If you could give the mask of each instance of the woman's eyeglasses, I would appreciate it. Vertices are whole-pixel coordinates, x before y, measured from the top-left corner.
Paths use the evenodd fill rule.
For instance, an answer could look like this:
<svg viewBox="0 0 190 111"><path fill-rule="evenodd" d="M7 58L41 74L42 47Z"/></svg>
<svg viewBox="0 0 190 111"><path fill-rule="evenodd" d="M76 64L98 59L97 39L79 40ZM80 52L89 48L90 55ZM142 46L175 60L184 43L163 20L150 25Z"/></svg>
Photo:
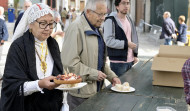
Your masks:
<svg viewBox="0 0 190 111"><path fill-rule="evenodd" d="M37 23L39 23L39 27L42 29L46 29L48 25L50 29L51 29L55 28L57 23L55 21L52 23L47 24L46 22L39 22L36 20Z"/></svg>
<svg viewBox="0 0 190 111"><path fill-rule="evenodd" d="M105 17L107 13L103 14L102 12L101 14L93 10L90 10L93 12L98 15L99 18Z"/></svg>

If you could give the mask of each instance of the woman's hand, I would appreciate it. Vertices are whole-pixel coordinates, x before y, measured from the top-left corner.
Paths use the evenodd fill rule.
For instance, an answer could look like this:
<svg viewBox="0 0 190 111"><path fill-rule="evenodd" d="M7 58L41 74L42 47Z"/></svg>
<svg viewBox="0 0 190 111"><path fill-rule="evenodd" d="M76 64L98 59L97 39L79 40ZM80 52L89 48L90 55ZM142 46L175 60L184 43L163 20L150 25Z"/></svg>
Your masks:
<svg viewBox="0 0 190 111"><path fill-rule="evenodd" d="M55 78L54 76L50 76L48 77L47 77L43 79L38 81L38 84L40 88L45 88L51 90L59 86L60 85L53 83L55 82L49 82Z"/></svg>

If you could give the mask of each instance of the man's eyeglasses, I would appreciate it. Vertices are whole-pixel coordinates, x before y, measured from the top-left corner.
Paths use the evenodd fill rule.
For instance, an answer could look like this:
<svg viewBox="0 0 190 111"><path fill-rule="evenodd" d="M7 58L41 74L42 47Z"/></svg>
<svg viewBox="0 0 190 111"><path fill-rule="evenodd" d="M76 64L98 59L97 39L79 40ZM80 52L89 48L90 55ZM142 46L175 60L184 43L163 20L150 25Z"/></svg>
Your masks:
<svg viewBox="0 0 190 111"><path fill-rule="evenodd" d="M126 5L124 6L129 5L130 5L130 2L122 2L119 4Z"/></svg>
<svg viewBox="0 0 190 111"><path fill-rule="evenodd" d="M39 22L36 20L37 23L39 23L39 27L42 29L46 29L48 25L50 29L51 29L55 28L57 23L55 21L52 23L47 24L46 22Z"/></svg>
<svg viewBox="0 0 190 111"><path fill-rule="evenodd" d="M99 18L103 18L101 17L106 16L107 13L103 14L102 12L101 14L95 11L91 10L93 12L97 14Z"/></svg>

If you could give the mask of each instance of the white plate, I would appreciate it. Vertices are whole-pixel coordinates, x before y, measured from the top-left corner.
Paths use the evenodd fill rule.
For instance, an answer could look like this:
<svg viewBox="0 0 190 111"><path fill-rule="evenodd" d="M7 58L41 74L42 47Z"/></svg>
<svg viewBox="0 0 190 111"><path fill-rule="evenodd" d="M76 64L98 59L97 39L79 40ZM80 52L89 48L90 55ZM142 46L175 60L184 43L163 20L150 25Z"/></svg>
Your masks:
<svg viewBox="0 0 190 111"><path fill-rule="evenodd" d="M136 89L132 87L131 86L129 91L123 91L117 90L115 87L111 87L111 90L118 92L134 92L135 90Z"/></svg>
<svg viewBox="0 0 190 111"><path fill-rule="evenodd" d="M63 84L56 88L56 89L63 90L72 90L79 89L88 84L85 82L80 82L82 83L78 83L76 87L68 88L64 88L64 84Z"/></svg>

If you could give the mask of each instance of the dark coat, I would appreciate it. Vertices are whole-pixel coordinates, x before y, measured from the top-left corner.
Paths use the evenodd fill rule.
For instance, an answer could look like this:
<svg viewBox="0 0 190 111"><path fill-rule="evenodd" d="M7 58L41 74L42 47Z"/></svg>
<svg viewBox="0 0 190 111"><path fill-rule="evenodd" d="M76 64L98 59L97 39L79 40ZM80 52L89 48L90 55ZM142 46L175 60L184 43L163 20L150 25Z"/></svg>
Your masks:
<svg viewBox="0 0 190 111"><path fill-rule="evenodd" d="M162 28L162 32L160 38L161 39L172 39L172 36L170 35L175 34L175 24L173 20L169 17L165 19L164 20Z"/></svg>
<svg viewBox="0 0 190 111"><path fill-rule="evenodd" d="M185 24L180 24L180 26L178 30L179 31L179 35L177 39L177 41L179 41L185 43L186 43L187 39L187 25Z"/></svg>
<svg viewBox="0 0 190 111"><path fill-rule="evenodd" d="M44 94L39 93L41 92L36 92L30 95L26 96L24 96L23 90L23 86L24 82L31 81L39 80L38 76L37 75L36 66L35 45L34 37L28 30L23 36L15 40L12 44L9 50L7 58L3 77L3 81L1 94L0 109L2 111L60 111L62 104L62 91L56 90L57 89L52 90L44 89L43 88ZM51 37L50 36L47 40L48 47L52 56L54 63L53 71L52 75L55 76L59 74L62 74L63 70L62 69L62 65L60 57L60 53L57 42Z"/></svg>
<svg viewBox="0 0 190 111"><path fill-rule="evenodd" d="M15 24L13 31L13 35L15 31L17 26L21 19L24 13L25 12L23 12L18 15L20 16L18 16L16 21Z"/></svg>

